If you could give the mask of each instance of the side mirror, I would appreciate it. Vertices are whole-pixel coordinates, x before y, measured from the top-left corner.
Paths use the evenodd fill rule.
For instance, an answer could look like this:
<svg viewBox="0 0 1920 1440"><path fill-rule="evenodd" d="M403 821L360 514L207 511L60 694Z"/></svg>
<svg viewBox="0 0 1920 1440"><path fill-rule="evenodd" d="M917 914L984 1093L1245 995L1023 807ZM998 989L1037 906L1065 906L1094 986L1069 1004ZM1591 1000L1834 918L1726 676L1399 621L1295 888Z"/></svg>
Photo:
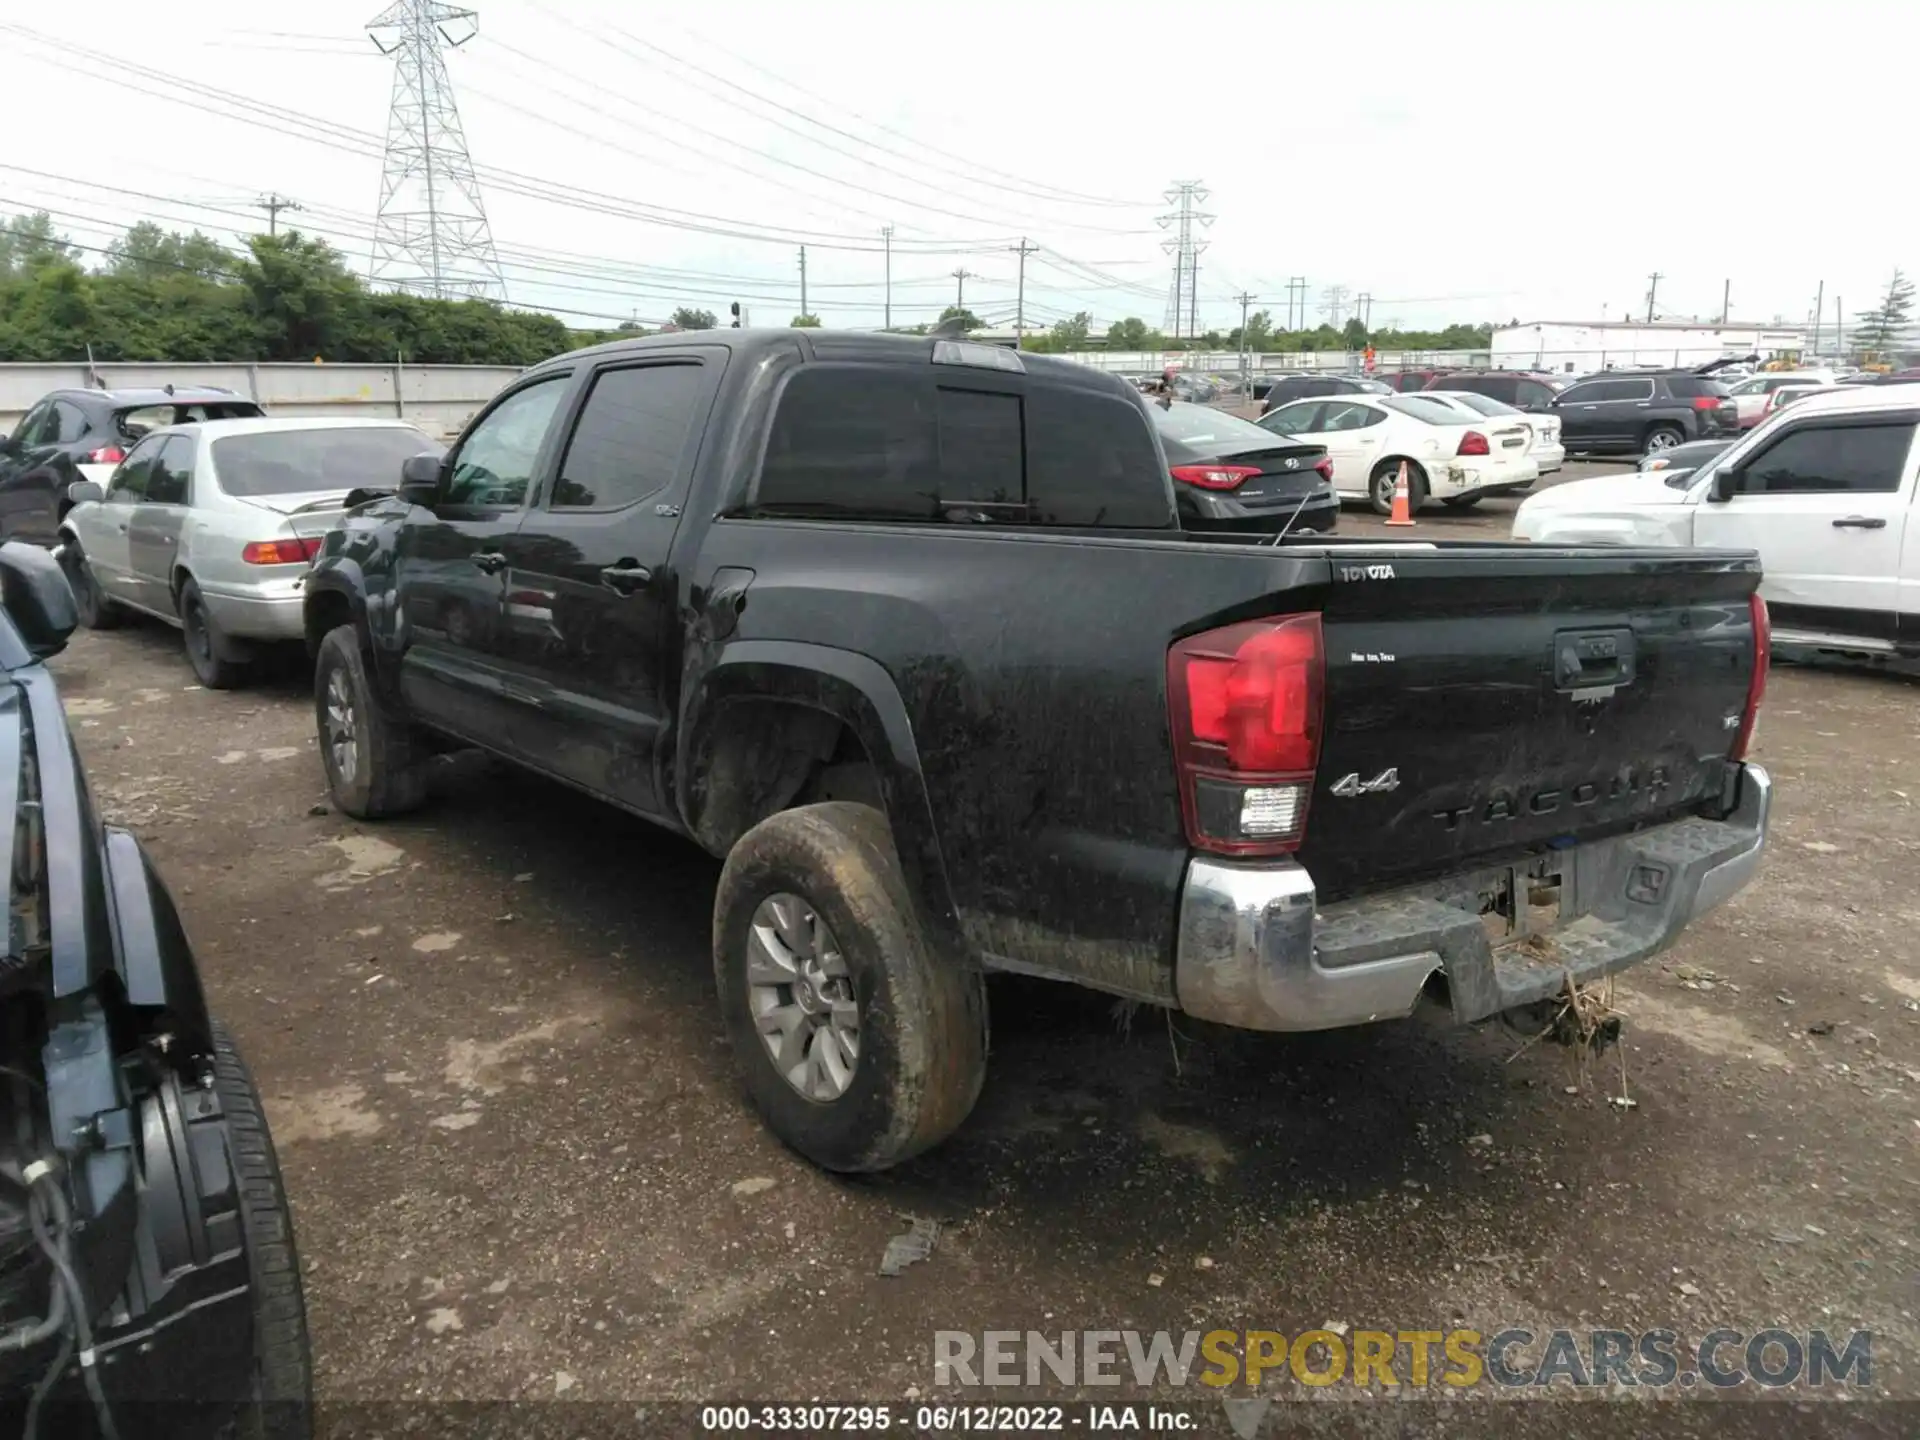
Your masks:
<svg viewBox="0 0 1920 1440"><path fill-rule="evenodd" d="M14 438L10 435L0 435L0 454L12 455L17 448Z"/></svg>
<svg viewBox="0 0 1920 1440"><path fill-rule="evenodd" d="M416 505L431 506L439 495L443 470L443 456L434 452L423 452L407 459L402 466L399 494L402 499Z"/></svg>
<svg viewBox="0 0 1920 1440"><path fill-rule="evenodd" d="M45 659L62 651L77 624L76 602L70 584L51 551L19 542L0 543L0 601L29 652L37 659Z"/></svg>
<svg viewBox="0 0 1920 1440"><path fill-rule="evenodd" d="M86 480L70 483L65 494L69 502L74 505L102 502L104 498L104 490L97 482Z"/></svg>
<svg viewBox="0 0 1920 1440"><path fill-rule="evenodd" d="M1709 499L1714 502L1724 502L1730 500L1738 491L1738 472L1730 470L1719 470L1712 478Z"/></svg>

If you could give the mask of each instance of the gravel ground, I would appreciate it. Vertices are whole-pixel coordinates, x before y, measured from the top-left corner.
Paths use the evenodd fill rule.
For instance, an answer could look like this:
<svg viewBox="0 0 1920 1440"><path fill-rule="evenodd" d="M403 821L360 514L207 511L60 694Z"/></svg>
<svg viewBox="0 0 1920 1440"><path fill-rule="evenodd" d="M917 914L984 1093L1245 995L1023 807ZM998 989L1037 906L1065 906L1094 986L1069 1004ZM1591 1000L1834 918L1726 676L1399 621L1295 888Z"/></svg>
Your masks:
<svg viewBox="0 0 1920 1440"><path fill-rule="evenodd" d="M717 863L686 845L565 791L480 765L450 766L429 809L401 823L361 826L327 809L301 661L238 694L197 689L171 630L142 624L80 637L54 665L102 808L146 839L195 937L210 992L260 1076L293 1199L323 1396L330 1400L911 1399L933 1395L933 1330L1060 1329L1580 1327L1875 1330L1875 1394L1918 1399L1915 1244L1920 1228L1920 898L1916 688L1881 677L1787 670L1776 673L1758 749L1781 783L1775 846L1760 881L1624 986L1625 1045L1584 1076L1566 1051L1417 1022L1293 1039L1231 1033L1034 981L995 984L993 1067L978 1111L951 1143L896 1173L856 1181L825 1176L781 1149L743 1106L715 1012L707 939ZM1912 1433L1920 1412L1887 1404L1649 1406L1503 1405L1536 1434L1619 1433L1623 1407L1689 1433L1729 1434L1735 1412L1767 1432ZM943 1223L935 1254L893 1279L875 1273L883 1248L910 1215ZM1422 529L1504 534L1510 501ZM1347 1404L1330 1426L1347 1434L1387 1407Z"/></svg>

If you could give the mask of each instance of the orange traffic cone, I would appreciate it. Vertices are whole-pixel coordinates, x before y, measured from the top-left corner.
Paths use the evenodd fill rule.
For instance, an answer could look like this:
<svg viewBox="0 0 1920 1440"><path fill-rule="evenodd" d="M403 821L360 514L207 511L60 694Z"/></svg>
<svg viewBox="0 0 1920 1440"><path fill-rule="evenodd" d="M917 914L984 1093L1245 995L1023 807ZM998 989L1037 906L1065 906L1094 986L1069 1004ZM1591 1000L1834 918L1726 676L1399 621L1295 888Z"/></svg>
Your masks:
<svg viewBox="0 0 1920 1440"><path fill-rule="evenodd" d="M1391 515L1385 523L1389 526L1411 526L1415 524L1411 514L1408 463L1402 460L1392 500Z"/></svg>

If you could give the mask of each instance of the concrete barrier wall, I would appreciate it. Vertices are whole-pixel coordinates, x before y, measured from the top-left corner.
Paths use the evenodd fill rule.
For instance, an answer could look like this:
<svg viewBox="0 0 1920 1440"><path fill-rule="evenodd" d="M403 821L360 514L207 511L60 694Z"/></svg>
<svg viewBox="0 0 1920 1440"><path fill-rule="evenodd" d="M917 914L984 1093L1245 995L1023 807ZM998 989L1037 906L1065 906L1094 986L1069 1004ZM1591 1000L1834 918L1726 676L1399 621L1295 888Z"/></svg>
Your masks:
<svg viewBox="0 0 1920 1440"><path fill-rule="evenodd" d="M0 433L11 433L19 418L50 390L100 384L108 388L220 386L255 400L273 415L404 417L441 438L452 438L487 401L520 372L512 367L270 363L186 364L139 362L98 364L91 369L84 364L0 364Z"/></svg>

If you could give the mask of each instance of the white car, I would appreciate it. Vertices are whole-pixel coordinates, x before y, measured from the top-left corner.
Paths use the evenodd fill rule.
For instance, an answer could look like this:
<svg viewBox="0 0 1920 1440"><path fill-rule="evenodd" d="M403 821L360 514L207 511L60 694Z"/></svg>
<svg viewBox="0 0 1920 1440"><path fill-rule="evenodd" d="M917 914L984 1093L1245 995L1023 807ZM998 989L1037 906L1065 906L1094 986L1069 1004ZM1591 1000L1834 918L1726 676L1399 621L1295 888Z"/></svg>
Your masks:
<svg viewBox="0 0 1920 1440"><path fill-rule="evenodd" d="M1333 463L1335 492L1344 499L1365 499L1380 513L1389 514L1401 462L1408 464L1410 508L1417 511L1427 497L1461 509L1488 495L1525 492L1539 476L1538 464L1528 454L1533 434L1524 423L1504 423L1501 418L1471 420L1447 404L1428 401L1423 393L1377 395L1357 394L1297 399L1264 415L1257 423L1263 428L1324 446Z"/></svg>
<svg viewBox="0 0 1920 1440"><path fill-rule="evenodd" d="M1770 414L1770 401L1774 392L1786 386L1831 385L1839 383L1833 371L1810 369L1805 370L1766 372L1730 385L1729 392L1735 401L1740 429L1753 428Z"/></svg>
<svg viewBox="0 0 1920 1440"><path fill-rule="evenodd" d="M1695 470L1659 471L1567 483L1530 498L1519 507L1513 527L1514 538L1546 543L1702 546L1756 550L1764 563L1761 591L1775 618L1775 639L1784 645L1891 658L1920 634L1920 525L1911 520L1919 464L1920 384L1870 387L1829 387L1798 401Z"/></svg>
<svg viewBox="0 0 1920 1440"><path fill-rule="evenodd" d="M401 420L258 418L188 423L154 430L134 445L103 487L89 479L68 487L73 506L60 526L57 554L74 591L80 620L91 629L111 628L126 610L144 612L182 628L188 660L203 685L226 689L241 681L259 643L304 639L302 600L309 562L354 489L394 491L405 459L443 447Z"/></svg>
<svg viewBox="0 0 1920 1440"><path fill-rule="evenodd" d="M1535 461L1541 476L1558 471L1565 463L1565 450L1560 438L1560 419L1556 416L1545 414L1529 414L1501 401L1470 391L1425 390L1418 392L1421 399L1439 400L1460 412L1470 423L1488 419L1526 424L1533 437L1527 454Z"/></svg>

